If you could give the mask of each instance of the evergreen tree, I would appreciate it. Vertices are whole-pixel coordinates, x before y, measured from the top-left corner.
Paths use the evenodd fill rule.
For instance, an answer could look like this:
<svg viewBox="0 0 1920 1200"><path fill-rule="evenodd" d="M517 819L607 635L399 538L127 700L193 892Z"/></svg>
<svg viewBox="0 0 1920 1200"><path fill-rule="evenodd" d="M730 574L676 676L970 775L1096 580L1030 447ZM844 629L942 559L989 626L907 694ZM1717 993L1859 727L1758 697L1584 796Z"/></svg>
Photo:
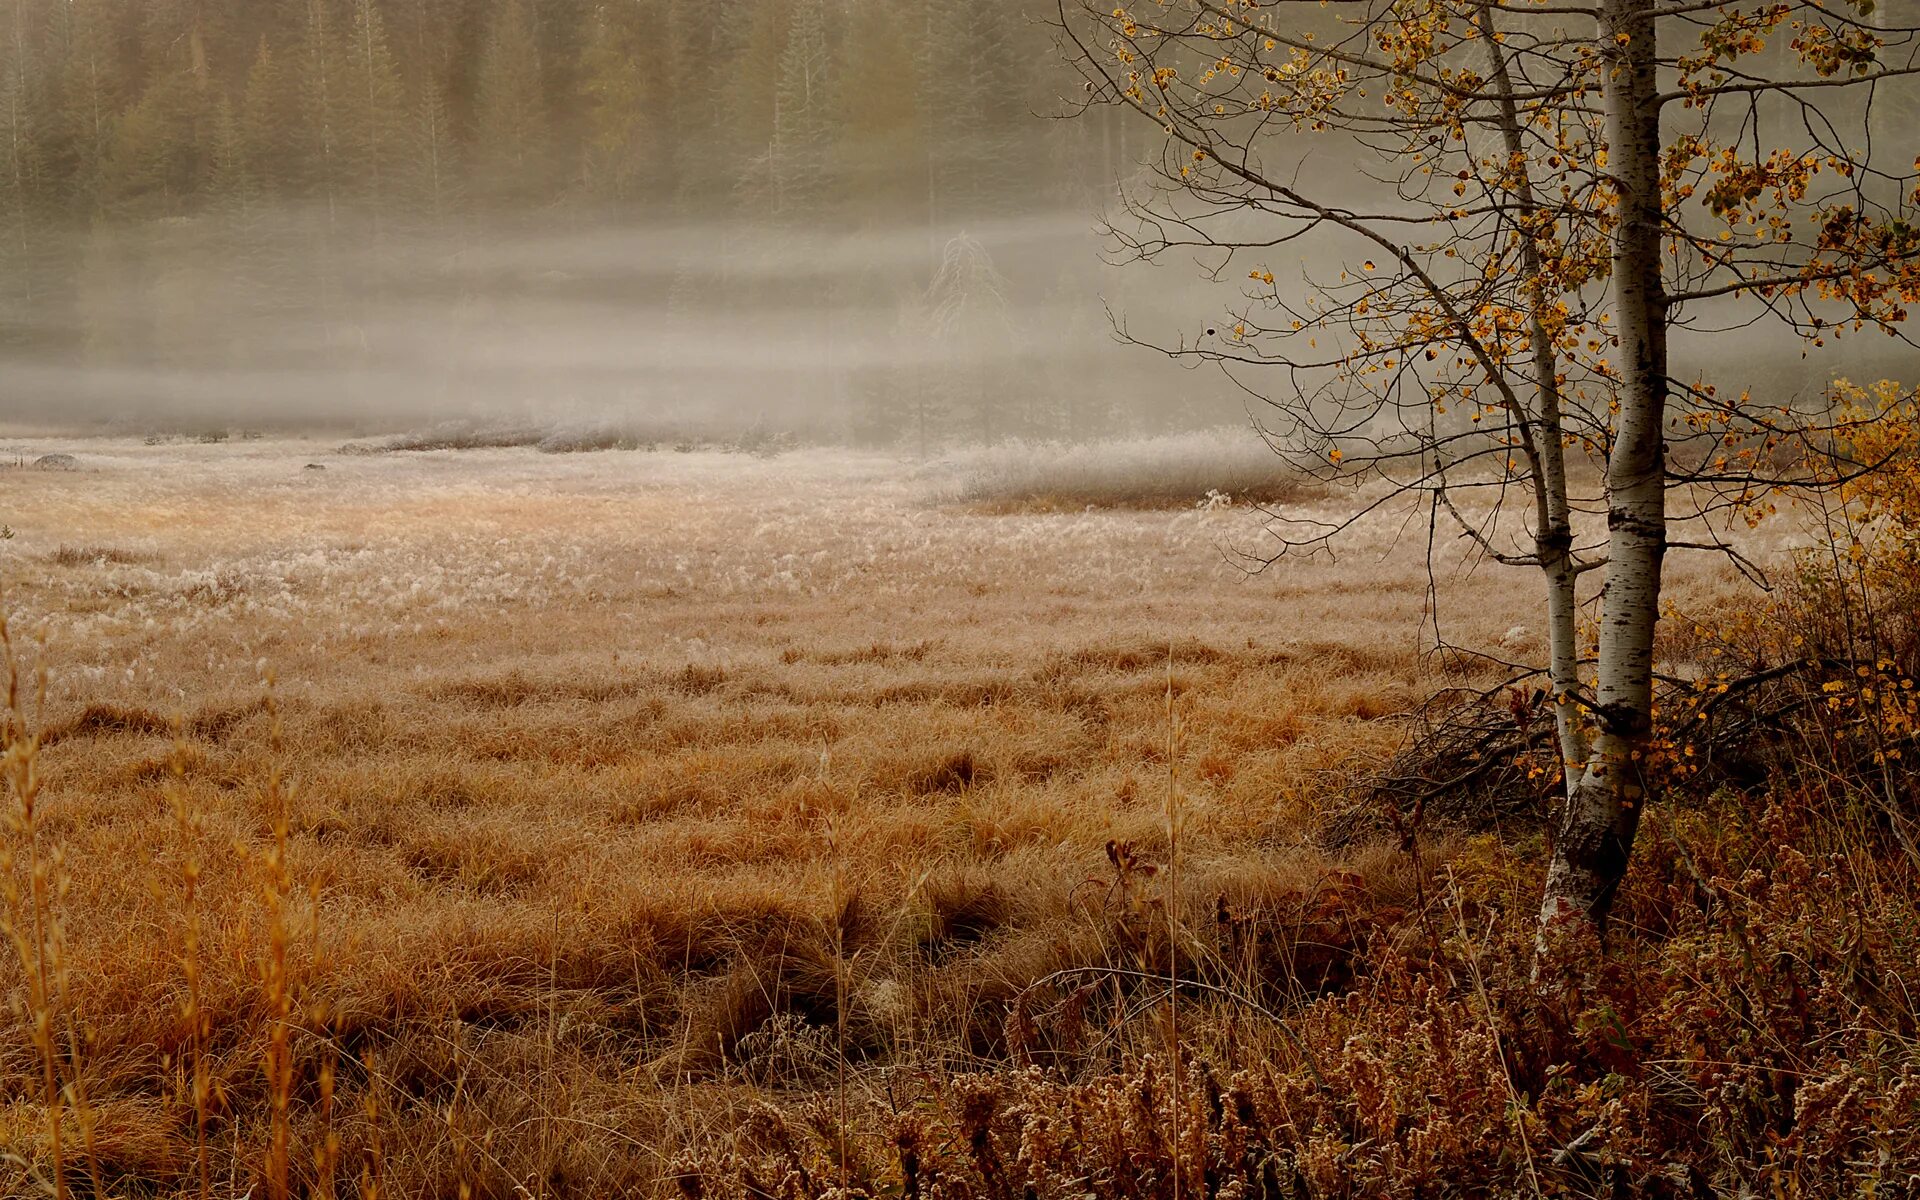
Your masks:
<svg viewBox="0 0 1920 1200"><path fill-rule="evenodd" d="M297 195L304 187L310 164L308 131L301 106L297 82L264 36L259 42L246 82L238 121L240 140L247 176L265 197Z"/></svg>
<svg viewBox="0 0 1920 1200"><path fill-rule="evenodd" d="M926 104L930 202L935 229L947 230L969 217L996 212L1016 199L1022 171L1014 131L1028 113L1025 64L1016 38L1017 26L1006 14L974 0L932 0L925 10L920 84Z"/></svg>
<svg viewBox="0 0 1920 1200"><path fill-rule="evenodd" d="M118 124L104 172L103 190L107 204L122 216L138 218L170 217L187 214L203 199L211 176L212 108L203 78L195 73L190 60L158 75Z"/></svg>
<svg viewBox="0 0 1920 1200"><path fill-rule="evenodd" d="M392 202L408 159L409 117L406 93L387 38L385 23L373 0L355 0L347 39L339 143L342 179L368 204L377 236L381 216Z"/></svg>
<svg viewBox="0 0 1920 1200"><path fill-rule="evenodd" d="M748 216L764 217L773 209L775 194L772 148L775 136L775 83L779 74L787 7L786 0L765 0L750 12L736 50L726 59L718 107L723 119L714 133L713 148L732 168L731 181Z"/></svg>
<svg viewBox="0 0 1920 1200"><path fill-rule="evenodd" d="M422 75L411 108L413 124L411 142L413 150L410 167L405 176L407 195L420 215L436 221L456 210L460 193L457 151L452 125L451 112L444 89L434 76Z"/></svg>
<svg viewBox="0 0 1920 1200"><path fill-rule="evenodd" d="M590 193L605 200L630 200L644 184L654 155L654 135L659 117L645 64L648 32L654 13L630 1L618 5L600 4L595 10L592 36L582 57L580 90L584 103L585 147L584 180Z"/></svg>
<svg viewBox="0 0 1920 1200"><path fill-rule="evenodd" d="M705 199L719 193L721 182L729 178L719 152L724 141L716 119L722 113L721 52L718 40L718 23L712 20L709 6L700 0L666 0L665 31L667 93L662 104L666 144L661 163L671 174L670 191L675 214L683 220L701 212Z"/></svg>
<svg viewBox="0 0 1920 1200"><path fill-rule="evenodd" d="M772 216L794 225L817 221L825 211L829 192L828 163L830 134L829 61L825 24L820 0L794 0L774 91L773 127L770 148L770 180L773 188Z"/></svg>
<svg viewBox="0 0 1920 1200"><path fill-rule="evenodd" d="M65 156L63 175L69 212L75 217L92 218L100 209L102 171L113 141L113 131L121 106L121 90L104 0L71 0L61 11L65 18L58 90L58 123Z"/></svg>
<svg viewBox="0 0 1920 1200"><path fill-rule="evenodd" d="M925 218L926 190L923 167L927 152L922 134L924 98L914 85L909 24L915 16L888 5L860 12L849 24L833 86L835 110L833 164L847 202L846 215L883 224Z"/></svg>
<svg viewBox="0 0 1920 1200"><path fill-rule="evenodd" d="M545 139L547 127L537 39L526 0L505 0L493 17L481 57L476 85L473 160L476 186L480 194L497 205L551 195Z"/></svg>
<svg viewBox="0 0 1920 1200"><path fill-rule="evenodd" d="M926 292L923 322L928 337L943 353L947 363L944 382L950 393L956 417L965 422L970 434L985 444L1010 435L1007 381L997 367L1009 357L1015 337L1006 294L1007 285L985 248L976 240L962 233L946 242L939 266Z"/></svg>
<svg viewBox="0 0 1920 1200"><path fill-rule="evenodd" d="M304 155L306 192L324 202L329 227L336 220L343 187L341 132L344 103L348 85L338 21L329 0L307 0L305 26L301 40L297 76Z"/></svg>
<svg viewBox="0 0 1920 1200"><path fill-rule="evenodd" d="M15 6L7 51L0 59L0 314L8 318L4 323L8 329L24 329L23 319L36 301L33 266L40 173L40 154L29 99L28 57L24 33L24 17Z"/></svg>
<svg viewBox="0 0 1920 1200"><path fill-rule="evenodd" d="M252 209L258 197L247 161L247 152L240 121L229 101L221 97L215 107L208 188L214 204L220 209L244 218Z"/></svg>

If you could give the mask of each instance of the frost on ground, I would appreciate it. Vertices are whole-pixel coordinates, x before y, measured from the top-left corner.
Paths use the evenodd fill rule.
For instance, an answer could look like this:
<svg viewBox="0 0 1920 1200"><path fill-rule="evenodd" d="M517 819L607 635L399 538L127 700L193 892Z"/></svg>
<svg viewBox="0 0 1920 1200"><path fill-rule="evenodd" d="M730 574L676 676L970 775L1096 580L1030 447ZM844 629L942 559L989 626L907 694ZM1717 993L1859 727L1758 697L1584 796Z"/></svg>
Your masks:
<svg viewBox="0 0 1920 1200"><path fill-rule="evenodd" d="M1222 499L1261 502L1287 501L1321 496L1320 486L1288 466L1259 434L1249 428L1223 428L1152 437L1089 443L1017 442L959 452L931 476L931 494L938 498L1002 509L1052 509L1219 506Z"/></svg>
<svg viewBox="0 0 1920 1200"><path fill-rule="evenodd" d="M806 637L844 640L912 634L983 640L1007 664L1102 627L1157 639L1229 635L1243 641L1341 642L1364 630L1413 652L1426 577L1423 538L1401 538L1403 516L1388 512L1347 539L1343 563L1307 559L1252 576L1244 568L1268 550L1260 512L1220 500L1243 492L1272 456L1255 436L1215 433L1101 446L991 448L917 471L885 455L811 449L772 459L710 451L547 456L525 447L328 458L324 473L305 470L325 446L296 440L150 446L122 440L40 441L36 451L74 455L75 472L0 472L0 515L17 535L0 546L8 609L17 629L46 625L55 639L56 695L108 687L130 699L186 698L264 656L288 686L335 687L346 662L432 674L474 663L618 652L668 666L689 652L770 661ZM1455 605L1453 639L1491 646L1534 618L1520 575L1470 566L1463 547L1445 547L1441 569L1472 602ZM1043 480L1055 496L1109 497L1092 511L983 513L973 502L1036 494ZM1294 512L1336 511L1350 496L1314 494L1287 505ZM1121 505L1117 497L1178 497L1167 511Z"/></svg>
<svg viewBox="0 0 1920 1200"><path fill-rule="evenodd" d="M727 1114L741 1082L815 1071L824 985L805 957L829 923L863 914L874 940L845 975L857 1036L896 1026L933 1054L995 1046L1010 997L1051 972L1108 960L1083 881L1111 870L1108 842L1147 848L1164 836L1168 689L1182 698L1183 869L1197 903L1282 904L1335 869L1362 869L1391 904L1410 878L1394 854L1337 858L1317 843L1322 798L1401 740L1400 715L1440 681L1443 662L1421 653L1431 585L1451 641L1492 646L1532 620L1532 590L1446 542L1430 575L1423 528L1389 512L1356 531L1340 560L1301 560L1249 575L1226 552L1261 545L1263 513L1242 505L999 513L927 500L926 478L889 456L808 449L770 458L713 452L549 455L524 447L325 458L326 444L297 440L157 445L94 439L32 446L76 456L75 472L0 471L0 596L28 667L47 667L44 822L70 882L59 909L71 1005L86 1016L89 1101L153 1140L112 1146L111 1171L147 1179L190 1157L192 1133L166 1083L178 1068L179 863L195 862L206 929L200 981L219 1073L247 1138L261 1131L259 965L273 954L261 905L269 771L288 781L289 870L324 970L299 959L301 999L338 1018L387 1069L472 1092L503 1179L534 1178L551 1146L535 1113L576 1113L565 1143L606 1180L657 1169L632 1147L688 1137L676 1113ZM380 1112L399 1195L433 1194L458 1143L442 1106L404 1093ZM260 1146L236 1135L234 1161L260 1162ZM274 675L279 729L261 704ZM182 831L172 799L204 824Z"/></svg>

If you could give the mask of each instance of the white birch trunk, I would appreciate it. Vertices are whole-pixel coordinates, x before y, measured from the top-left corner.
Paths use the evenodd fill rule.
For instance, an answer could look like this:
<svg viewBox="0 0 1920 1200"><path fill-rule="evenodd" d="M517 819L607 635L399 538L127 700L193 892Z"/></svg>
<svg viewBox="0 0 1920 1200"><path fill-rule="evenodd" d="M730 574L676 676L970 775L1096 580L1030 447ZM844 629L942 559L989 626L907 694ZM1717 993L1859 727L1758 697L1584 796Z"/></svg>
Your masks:
<svg viewBox="0 0 1920 1200"><path fill-rule="evenodd" d="M1658 615L1665 533L1664 411L1667 391L1666 303L1661 273L1660 130L1656 88L1654 0L1602 0L1598 34L1606 63L1604 85L1609 167L1619 192L1619 225L1614 236L1612 281L1621 359L1620 414L1607 472L1609 499L1609 556L1595 684L1596 734L1584 768L1572 785L1557 829L1541 913L1543 944L1572 924L1601 930L1626 869L1640 816L1643 792L1635 759L1651 731L1653 641Z"/></svg>
<svg viewBox="0 0 1920 1200"><path fill-rule="evenodd" d="M1588 757L1589 747L1577 697L1581 691L1576 624L1578 574L1572 553L1573 535L1564 450L1563 400L1559 384L1559 355L1544 319L1547 301L1543 281L1544 264L1532 230L1539 209L1530 176L1512 80L1494 22L1492 0L1482 0L1478 19L1489 55L1492 83L1499 99L1501 135L1508 158L1519 172L1516 190L1526 297L1529 303L1536 411L1524 415L1525 449L1532 477L1535 506L1533 529L1535 555L1547 583L1549 676L1555 710L1557 743L1569 793L1579 765Z"/></svg>

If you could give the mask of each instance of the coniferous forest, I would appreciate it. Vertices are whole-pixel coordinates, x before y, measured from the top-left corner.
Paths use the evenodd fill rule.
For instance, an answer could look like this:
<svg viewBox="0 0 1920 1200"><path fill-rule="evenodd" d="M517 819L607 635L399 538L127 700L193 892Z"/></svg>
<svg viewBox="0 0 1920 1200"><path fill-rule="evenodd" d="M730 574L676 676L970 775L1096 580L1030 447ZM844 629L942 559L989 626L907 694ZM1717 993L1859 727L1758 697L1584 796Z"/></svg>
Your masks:
<svg viewBox="0 0 1920 1200"><path fill-rule="evenodd" d="M245 420L300 410L329 417L538 404L685 405L734 394L745 407L871 441L924 433L933 411L943 438L1079 432L1125 416L1056 345L1103 341L1088 233L1102 193L1142 156L1140 131L1111 114L1061 121L1066 79L1048 27L1017 5L948 2L905 7L841 0L765 0L723 7L671 0L7 0L0 68L0 351L27 407L139 400ZM949 368L984 345L1007 362L1044 358L1058 385L1049 402L1004 400L1005 387ZM811 361L794 385L795 346ZM1015 323L1008 306L1046 315Z"/></svg>

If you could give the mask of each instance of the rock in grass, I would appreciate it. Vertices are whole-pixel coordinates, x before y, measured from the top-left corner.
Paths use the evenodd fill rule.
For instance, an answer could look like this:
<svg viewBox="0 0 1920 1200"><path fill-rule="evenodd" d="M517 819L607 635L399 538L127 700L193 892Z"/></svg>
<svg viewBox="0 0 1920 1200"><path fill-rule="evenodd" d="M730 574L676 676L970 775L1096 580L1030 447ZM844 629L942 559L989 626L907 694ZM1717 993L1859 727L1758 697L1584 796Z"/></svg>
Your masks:
<svg viewBox="0 0 1920 1200"><path fill-rule="evenodd" d="M73 455L62 453L51 453L39 457L33 464L36 469L70 471L78 469L78 461Z"/></svg>

